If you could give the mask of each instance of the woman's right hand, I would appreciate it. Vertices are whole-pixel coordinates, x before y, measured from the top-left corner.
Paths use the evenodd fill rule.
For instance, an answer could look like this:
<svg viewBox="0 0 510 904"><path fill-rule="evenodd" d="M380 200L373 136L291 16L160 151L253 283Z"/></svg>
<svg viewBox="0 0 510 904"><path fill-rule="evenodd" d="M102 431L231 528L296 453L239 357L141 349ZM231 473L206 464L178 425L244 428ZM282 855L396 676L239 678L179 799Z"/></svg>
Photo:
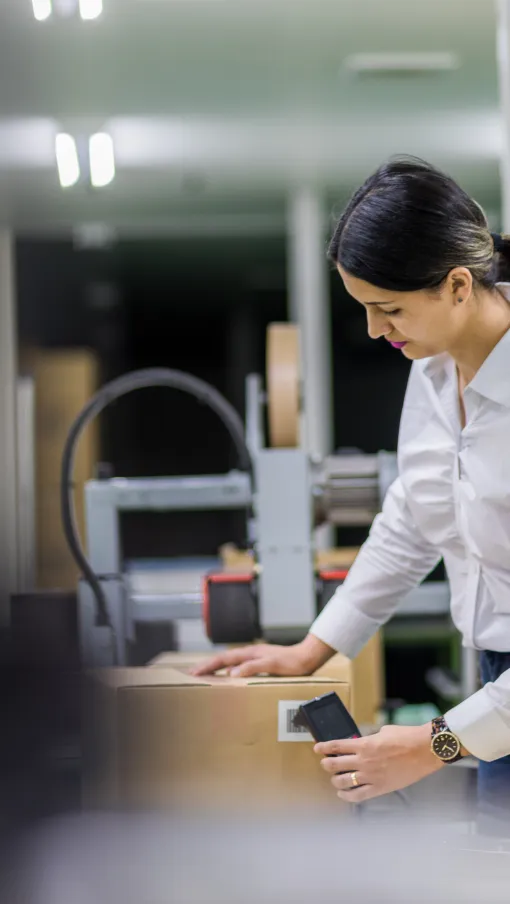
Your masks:
<svg viewBox="0 0 510 904"><path fill-rule="evenodd" d="M212 674L225 668L231 676L248 677L263 674L278 676L301 676L311 674L332 656L336 652L317 638L309 634L302 642L291 646L285 646L266 644L259 644L227 650L194 668L191 673L196 676Z"/></svg>

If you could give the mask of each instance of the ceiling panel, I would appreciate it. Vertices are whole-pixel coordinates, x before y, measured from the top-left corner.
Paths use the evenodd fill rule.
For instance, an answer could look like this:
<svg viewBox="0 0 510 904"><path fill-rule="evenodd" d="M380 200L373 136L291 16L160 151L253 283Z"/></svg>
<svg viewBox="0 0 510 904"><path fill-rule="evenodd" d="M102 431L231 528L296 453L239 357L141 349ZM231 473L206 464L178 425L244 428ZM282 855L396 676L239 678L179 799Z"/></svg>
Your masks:
<svg viewBox="0 0 510 904"><path fill-rule="evenodd" d="M301 180L313 181L329 192L351 190L383 157L396 152L417 152L463 176L469 190L481 189L481 203L498 204L499 189L498 164L501 138L497 89L495 4L490 0L228 0L106 0L103 18L89 23L67 18L38 23L32 17L30 0L4 0L0 5L0 220L25 228L32 218L61 226L95 218L116 222L171 215L172 205L196 214L225 211L235 195L240 214L255 196L260 212L284 201L286 193ZM118 180L103 194L78 189L62 193L58 187L53 156L53 136L60 127L84 136L104 126L116 137ZM359 77L343 69L343 60L353 52L454 51L462 62L458 71L411 77Z"/></svg>

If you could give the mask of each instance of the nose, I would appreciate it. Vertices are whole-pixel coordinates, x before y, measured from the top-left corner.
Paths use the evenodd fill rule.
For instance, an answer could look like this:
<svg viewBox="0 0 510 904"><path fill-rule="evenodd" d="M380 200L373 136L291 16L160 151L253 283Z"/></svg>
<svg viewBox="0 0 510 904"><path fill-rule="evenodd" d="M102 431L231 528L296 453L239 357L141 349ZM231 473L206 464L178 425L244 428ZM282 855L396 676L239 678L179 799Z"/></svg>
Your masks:
<svg viewBox="0 0 510 904"><path fill-rule="evenodd" d="M368 334L370 338L375 340L387 335L391 332L392 328L383 312L379 310L371 308L367 308L367 324Z"/></svg>

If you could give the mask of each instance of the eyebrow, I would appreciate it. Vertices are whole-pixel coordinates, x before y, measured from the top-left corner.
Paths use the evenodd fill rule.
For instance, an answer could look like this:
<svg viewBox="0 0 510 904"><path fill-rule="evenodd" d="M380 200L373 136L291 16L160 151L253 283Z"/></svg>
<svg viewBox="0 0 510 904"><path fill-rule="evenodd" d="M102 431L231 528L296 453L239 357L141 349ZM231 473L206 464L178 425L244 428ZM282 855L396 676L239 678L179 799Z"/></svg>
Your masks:
<svg viewBox="0 0 510 904"><path fill-rule="evenodd" d="M389 301L369 302L364 302L365 305L369 305L373 306L375 305L379 306L380 305L395 304L395 302L393 301L387 300Z"/></svg>

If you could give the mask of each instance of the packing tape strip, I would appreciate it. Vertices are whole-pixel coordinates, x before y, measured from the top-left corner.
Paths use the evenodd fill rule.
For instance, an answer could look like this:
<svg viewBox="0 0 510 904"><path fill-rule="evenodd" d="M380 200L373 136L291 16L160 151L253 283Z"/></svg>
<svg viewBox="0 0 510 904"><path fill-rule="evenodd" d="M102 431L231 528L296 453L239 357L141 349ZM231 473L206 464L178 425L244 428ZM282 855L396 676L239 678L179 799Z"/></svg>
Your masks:
<svg viewBox="0 0 510 904"><path fill-rule="evenodd" d="M299 330L296 325L287 323L275 323L268 326L266 348L266 375L269 441L271 447L290 448L298 446L300 441L300 367Z"/></svg>

